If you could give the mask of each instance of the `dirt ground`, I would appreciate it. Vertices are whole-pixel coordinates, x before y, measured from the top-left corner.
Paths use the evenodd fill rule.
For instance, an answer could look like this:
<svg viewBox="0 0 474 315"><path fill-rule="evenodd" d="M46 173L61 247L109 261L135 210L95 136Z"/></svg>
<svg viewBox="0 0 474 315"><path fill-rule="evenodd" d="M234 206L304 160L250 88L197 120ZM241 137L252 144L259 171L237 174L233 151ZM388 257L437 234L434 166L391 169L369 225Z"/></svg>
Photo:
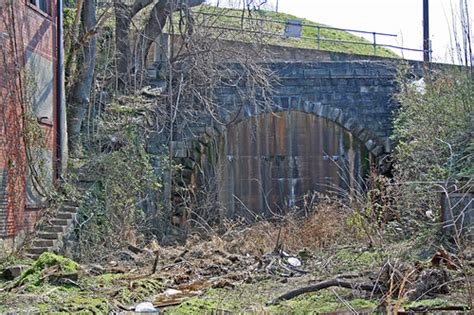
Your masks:
<svg viewBox="0 0 474 315"><path fill-rule="evenodd" d="M251 227L233 230L223 235L206 238L190 237L184 246L161 247L154 241L142 248L130 245L96 263L78 264L66 258L49 253L44 254L35 261L10 256L1 263L2 270L8 270L7 266L24 265L22 275L12 280L0 279L0 313L124 313L132 313L140 303L148 302L163 314L244 313L268 314L335 313L345 314L385 312L443 311L454 310L467 313L469 300L468 283L472 284L472 261L463 260L439 248L428 246L424 240L396 242L369 246L363 238L340 240L336 244L318 244L314 239L309 242L318 246L303 247L302 235L291 234L292 230L267 222L262 222ZM334 285L279 301L274 299L290 291L328 281L336 281Z"/></svg>

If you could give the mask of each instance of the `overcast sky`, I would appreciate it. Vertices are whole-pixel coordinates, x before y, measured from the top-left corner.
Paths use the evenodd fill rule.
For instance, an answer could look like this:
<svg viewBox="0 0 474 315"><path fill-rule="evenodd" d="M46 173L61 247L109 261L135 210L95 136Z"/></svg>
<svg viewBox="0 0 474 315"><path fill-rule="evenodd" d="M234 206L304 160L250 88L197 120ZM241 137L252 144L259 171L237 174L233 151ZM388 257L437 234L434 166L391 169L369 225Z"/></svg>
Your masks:
<svg viewBox="0 0 474 315"><path fill-rule="evenodd" d="M397 38L377 38L378 42L418 49L422 49L422 0L278 0L278 11L287 13L306 18L313 21L337 27L397 34ZM433 55L433 60L440 62L452 62L451 38L453 23L453 10L460 0L430 0L430 37L432 41ZM405 52L404 57L411 59L422 59L422 53ZM277 0L267 0L270 4L269 8L275 9ZM231 1L235 3L240 0L219 0L221 5ZM472 12L474 0L468 0L469 6ZM471 25L474 14L471 12ZM208 0L214 3L218 0ZM369 40L373 40L369 34Z"/></svg>

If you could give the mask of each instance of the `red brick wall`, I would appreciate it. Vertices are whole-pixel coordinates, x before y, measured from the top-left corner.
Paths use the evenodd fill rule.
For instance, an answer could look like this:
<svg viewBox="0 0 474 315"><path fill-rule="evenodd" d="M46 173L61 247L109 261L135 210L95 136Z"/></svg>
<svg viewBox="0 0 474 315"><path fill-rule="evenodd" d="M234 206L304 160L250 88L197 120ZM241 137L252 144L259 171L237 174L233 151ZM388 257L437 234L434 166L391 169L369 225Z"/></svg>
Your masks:
<svg viewBox="0 0 474 315"><path fill-rule="evenodd" d="M49 14L44 13L26 0L0 0L0 237L11 237L23 230L30 230L33 226L38 214L31 211L25 211L25 188L27 161L24 141L23 116L26 101L24 95L26 85L25 70L25 59L26 51L30 51L38 54L56 64L56 0L49 0ZM42 125L46 135L47 147L55 153L56 139L56 130L55 126ZM53 123L55 122L56 110L55 98L57 85L53 83Z"/></svg>

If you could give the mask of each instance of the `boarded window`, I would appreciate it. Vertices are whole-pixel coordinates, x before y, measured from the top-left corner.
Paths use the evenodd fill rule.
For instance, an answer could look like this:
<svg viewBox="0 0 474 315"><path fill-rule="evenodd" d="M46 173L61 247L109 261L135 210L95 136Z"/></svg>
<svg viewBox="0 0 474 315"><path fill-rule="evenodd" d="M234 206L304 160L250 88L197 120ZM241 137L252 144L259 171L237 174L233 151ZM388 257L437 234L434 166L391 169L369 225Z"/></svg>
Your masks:
<svg viewBox="0 0 474 315"><path fill-rule="evenodd" d="M48 2L47 0L29 0L30 3L36 6L41 10L46 13L49 13L49 9Z"/></svg>

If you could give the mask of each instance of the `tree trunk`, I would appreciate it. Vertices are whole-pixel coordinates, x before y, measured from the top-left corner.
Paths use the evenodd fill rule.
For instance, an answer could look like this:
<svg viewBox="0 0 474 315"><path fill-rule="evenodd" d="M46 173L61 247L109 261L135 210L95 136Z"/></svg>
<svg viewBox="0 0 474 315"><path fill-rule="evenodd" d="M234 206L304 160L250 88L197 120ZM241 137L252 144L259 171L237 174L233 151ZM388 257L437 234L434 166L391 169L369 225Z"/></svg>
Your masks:
<svg viewBox="0 0 474 315"><path fill-rule="evenodd" d="M160 0L152 9L139 39L136 55L137 59L135 71L139 76L144 67L149 50L152 44L162 33L167 19L172 12L185 8L189 8L200 5L206 1L204 0Z"/></svg>
<svg viewBox="0 0 474 315"><path fill-rule="evenodd" d="M78 0L76 4L76 13L73 25L71 28L71 30L66 38L64 45L64 48L67 53L66 55L65 74L65 78L68 82L65 83L68 88L70 85L68 80L72 78L71 77L73 72L73 64L76 58L77 49L74 47L77 43L79 35L79 29L81 22L81 16L82 8L85 0Z"/></svg>
<svg viewBox="0 0 474 315"><path fill-rule="evenodd" d="M70 154L73 156L79 154L81 150L81 137L80 139L82 125L86 115L89 106L94 74L94 70L96 61L96 36L94 33L84 44L79 55L77 76L69 94L68 101L68 123L69 145ZM85 0L81 15L84 35L92 32L96 24L96 0Z"/></svg>
<svg viewBox="0 0 474 315"><path fill-rule="evenodd" d="M154 6L148 18L144 28L139 38L137 46L137 50L135 55L137 59L135 66L135 72L137 75L141 75L141 73L144 68L146 62L146 58L152 44L157 38L160 34L161 35L167 19L171 11L170 5L168 0L161 0Z"/></svg>
<svg viewBox="0 0 474 315"><path fill-rule="evenodd" d="M117 89L122 92L126 92L130 87L132 71L136 74L140 74L142 70L147 56L152 44L161 33L168 17L172 11L180 9L184 7L191 7L199 5L205 2L205 0L161 0L155 4L139 37L136 52L135 51L136 62L132 64L132 53L130 41L130 29L132 19L144 8L153 3L153 0L136 0L132 6L128 6L121 0L114 1L116 27L115 32L116 55Z"/></svg>
<svg viewBox="0 0 474 315"><path fill-rule="evenodd" d="M131 11L127 5L121 2L115 2L115 20L116 24L115 33L116 57L117 85L117 89L120 91L126 91L128 87L130 75L131 55L129 34L132 15L131 16Z"/></svg>

